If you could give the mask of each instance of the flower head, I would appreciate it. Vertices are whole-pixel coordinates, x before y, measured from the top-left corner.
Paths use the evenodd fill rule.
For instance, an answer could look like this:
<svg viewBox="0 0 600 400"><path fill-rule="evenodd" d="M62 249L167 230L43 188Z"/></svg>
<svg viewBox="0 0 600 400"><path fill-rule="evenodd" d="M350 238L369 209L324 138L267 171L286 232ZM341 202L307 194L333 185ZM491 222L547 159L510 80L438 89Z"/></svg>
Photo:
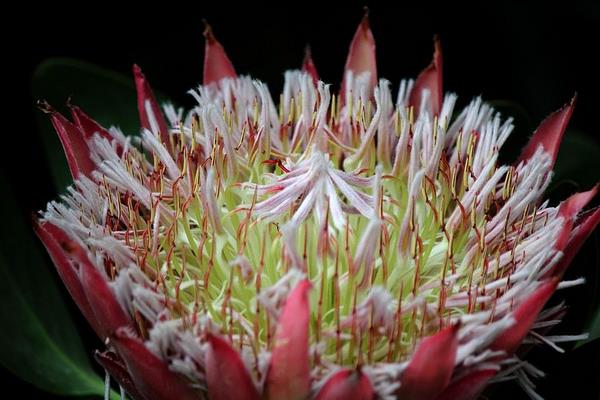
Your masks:
<svg viewBox="0 0 600 400"><path fill-rule="evenodd" d="M560 281L573 256L600 219L600 210L581 213L598 188L574 195L555 208L543 200L561 138L573 109L573 101L544 120L514 165L499 165L498 154L514 126L479 98L457 112L455 94L442 94L442 48L436 39L433 62L414 80L402 81L395 102L388 82L377 77L374 39L365 16L353 38L339 94L321 81L309 53L301 70L286 72L283 92L275 102L264 83L237 75L222 46L207 28L203 85L190 92L197 104L187 113L168 104L160 108L140 67L134 66L142 135L128 137L115 128L105 129L73 105L73 122L45 106L61 139L75 183L58 202L51 202L35 227L70 293L108 349L95 357L134 399L331 399L473 399L492 381L514 374L529 392L533 390L528 376L540 373L515 353L528 336L554 345L565 337L544 337L544 328L554 324L563 308L542 309Z"/></svg>

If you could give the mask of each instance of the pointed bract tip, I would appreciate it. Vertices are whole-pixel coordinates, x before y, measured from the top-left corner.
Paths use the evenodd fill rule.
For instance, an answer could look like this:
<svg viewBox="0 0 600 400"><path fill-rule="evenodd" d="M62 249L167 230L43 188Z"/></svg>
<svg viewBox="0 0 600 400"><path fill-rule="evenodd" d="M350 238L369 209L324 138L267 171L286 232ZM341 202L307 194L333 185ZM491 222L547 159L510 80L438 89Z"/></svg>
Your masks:
<svg viewBox="0 0 600 400"><path fill-rule="evenodd" d="M141 68L140 66L134 63L132 66L132 70L135 76L136 77L145 78Z"/></svg>
<svg viewBox="0 0 600 400"><path fill-rule="evenodd" d="M363 16L361 20L361 27L366 30L369 29L370 29L370 20L369 18L370 10L368 6L364 6L363 9Z"/></svg>
<svg viewBox="0 0 600 400"><path fill-rule="evenodd" d="M132 68L134 77L137 95L138 110L141 127L159 135L163 145L171 152L172 148L169 132L169 126L167 122L160 106L148 81L140 68L137 64L133 64Z"/></svg>
<svg viewBox="0 0 600 400"><path fill-rule="evenodd" d="M436 116L440 114L443 101L443 63L441 41L437 34L433 37L434 45L434 51L432 61L418 76L409 97L409 105L414 107L416 114L420 113L420 108L422 104L423 91L426 90L429 92L429 101L428 106L433 115Z"/></svg>
<svg viewBox="0 0 600 400"><path fill-rule="evenodd" d="M60 139L67 161L73 179L78 179L80 175L91 176L92 171L95 169L95 165L91 158L90 150L86 142L82 131L59 112L55 110L46 102L42 102L38 104L41 110L45 112L50 116L51 122Z"/></svg>
<svg viewBox="0 0 600 400"><path fill-rule="evenodd" d="M440 36L436 33L433 38L434 44L434 48L433 63L434 63L439 67L441 67L442 57L442 45Z"/></svg>
<svg viewBox="0 0 600 400"><path fill-rule="evenodd" d="M564 217L572 218L576 216L578 212L586 206L596 195L600 186L599 182L590 189L590 190L583 192L576 193L571 196L560 204L559 214Z"/></svg>
<svg viewBox="0 0 600 400"><path fill-rule="evenodd" d="M210 25L206 19L202 19L202 21L204 25L203 35L207 41L212 42L216 40L213 33L211 25Z"/></svg>
<svg viewBox="0 0 600 400"><path fill-rule="evenodd" d="M44 99L39 99L36 101L36 105L38 109L46 114L51 114L55 111L53 107Z"/></svg>
<svg viewBox="0 0 600 400"><path fill-rule="evenodd" d="M178 375L170 370L168 364L149 350L143 342L135 336L131 330L127 328L119 328L111 338L119 354L124 361L130 374L135 386L144 399L161 400L170 400L174 399L183 400L196 400L201 397L197 391L192 388L188 382Z"/></svg>
<svg viewBox="0 0 600 400"><path fill-rule="evenodd" d="M528 333L532 325L535 321L539 313L555 291L559 282L559 278L553 277L542 282L533 293L522 302L516 309L512 311L512 316L515 322L512 326L499 335L490 346L490 349L496 351L504 351L510 357L517 350Z"/></svg>
<svg viewBox="0 0 600 400"><path fill-rule="evenodd" d="M352 400L370 400L376 398L369 378L362 372L360 366L353 370L347 369L343 369L330 376L315 396L315 400L335 400L339 399Z"/></svg>
<svg viewBox="0 0 600 400"><path fill-rule="evenodd" d="M303 293L303 296L306 296L309 290L312 289L313 286L310 280L308 279L303 279L298 283L296 288L302 293Z"/></svg>
<svg viewBox="0 0 600 400"><path fill-rule="evenodd" d="M205 85L216 83L225 78L230 78L235 79L237 76L233 65L226 53L223 47L214 35L211 26L205 22L205 28L204 32L205 42L205 55L204 60L203 83Z"/></svg>
<svg viewBox="0 0 600 400"><path fill-rule="evenodd" d="M319 79L319 76L315 65L312 56L312 52L310 47L311 46L307 44L305 48L305 52L303 61L302 66L302 70L310 75L312 79L314 84L316 85Z"/></svg>
<svg viewBox="0 0 600 400"><path fill-rule="evenodd" d="M303 279L293 288L286 300L278 322L273 350L265 385L267 396L270 400L296 400L305 399L309 394L311 385L310 380L309 339L310 310L308 302L308 292L312 286L308 279Z"/></svg>
<svg viewBox="0 0 600 400"><path fill-rule="evenodd" d="M401 385L396 394L400 398L407 400L433 400L444 390L449 383L453 373L458 345L458 334L461 324L460 320L444 328L434 335L424 338L414 351L407 368L400 377Z"/></svg>
<svg viewBox="0 0 600 400"><path fill-rule="evenodd" d="M563 227L555 243L555 249L560 251L564 250L568 243L577 216L581 211L596 195L600 184L596 184L593 188L587 191L574 194L560 204L558 214L564 218Z"/></svg>
<svg viewBox="0 0 600 400"><path fill-rule="evenodd" d="M523 150L517 162L517 164L523 161L528 161L535 153L539 146L542 146L545 152L550 155L552 162L551 167L556 160L562 139L573 112L576 102L577 94L575 93L571 100L561 108L551 114L543 120L536 130Z"/></svg>
<svg viewBox="0 0 600 400"><path fill-rule="evenodd" d="M369 92L371 92L377 83L377 73L375 47L375 41L370 26L368 12L366 12L358 26L352 40L346 62L343 83L348 72L352 72L355 76L367 72L370 74L370 83ZM344 82L342 85L342 95L344 88Z"/></svg>
<svg viewBox="0 0 600 400"><path fill-rule="evenodd" d="M563 256L551 272L552 276L562 277L564 273L579 251L587 239L600 223L600 207L596 207L581 215L575 222L575 226L571 231L566 245L563 251Z"/></svg>
<svg viewBox="0 0 600 400"><path fill-rule="evenodd" d="M249 400L258 400L259 396L258 392L238 352L225 340L213 334L209 333L205 337L209 345L205 355L206 377L208 390L208 394L211 400L226 400L230 399Z"/></svg>
<svg viewBox="0 0 600 400"><path fill-rule="evenodd" d="M96 133L97 134L111 142L113 138L109 131L107 130L83 111L81 108L71 103L70 98L66 106L70 109L72 118L75 124L82 132L86 141L90 141Z"/></svg>

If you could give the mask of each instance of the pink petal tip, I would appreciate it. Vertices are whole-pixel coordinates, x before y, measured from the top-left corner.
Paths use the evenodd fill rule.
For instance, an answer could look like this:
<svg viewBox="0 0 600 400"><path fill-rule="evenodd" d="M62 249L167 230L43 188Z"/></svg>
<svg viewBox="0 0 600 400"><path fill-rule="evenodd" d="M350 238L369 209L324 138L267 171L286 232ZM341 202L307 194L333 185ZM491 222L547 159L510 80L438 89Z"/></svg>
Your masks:
<svg viewBox="0 0 600 400"><path fill-rule="evenodd" d="M596 207L583 215L581 217L576 223L568 242L563 252L563 257L560 262L560 265L564 265L564 269L559 268L557 271L560 276L571 262L586 240L598 225L600 222L600 207Z"/></svg>
<svg viewBox="0 0 600 400"><path fill-rule="evenodd" d="M298 400L305 399L310 391L309 335L309 311L308 293L311 287L310 281L304 280L299 282L289 295L279 318L272 355L266 381L267 396L269 400Z"/></svg>
<svg viewBox="0 0 600 400"><path fill-rule="evenodd" d="M160 400L196 400L202 397L200 393L196 392L183 378L177 375L169 369L168 365L154 354L137 338L132 336L127 329L119 329L112 338L120 356L124 361L137 389L145 399Z"/></svg>
<svg viewBox="0 0 600 400"><path fill-rule="evenodd" d="M375 42L370 26L368 12L366 12L358 27L352 40L346 62L344 74L344 82L347 73L351 71L355 76L366 72L370 73L370 87L371 91L377 85L376 49ZM342 94L344 86L342 84Z"/></svg>
<svg viewBox="0 0 600 400"><path fill-rule="evenodd" d="M170 152L172 147L169 135L169 128L165 118L147 79L138 65L134 64L133 71L137 95L138 110L139 114L141 127L155 133L159 133L162 142Z"/></svg>
<svg viewBox="0 0 600 400"><path fill-rule="evenodd" d="M225 78L236 78L237 75L233 66L222 45L218 42L213 33L210 25L206 24L204 33L205 39L205 55L204 60L203 83L204 85L208 85L212 83L216 83Z"/></svg>
<svg viewBox="0 0 600 400"><path fill-rule="evenodd" d="M578 214L595 196L598 190L598 184L588 191L574 194L560 204L558 214L565 219L563 228L555 244L555 249L562 251L566 246L569 240L570 235L575 222L575 219Z"/></svg>
<svg viewBox="0 0 600 400"><path fill-rule="evenodd" d="M368 377L359 369L354 370L344 369L333 374L323 385L317 394L314 400L335 400L339 399L352 400L373 400L375 397L372 385Z"/></svg>
<svg viewBox="0 0 600 400"><path fill-rule="evenodd" d="M544 282L524 301L511 313L515 321L514 325L509 328L497 337L489 348L496 351L505 351L508 355L512 355L516 351L534 323L539 313L554 292L558 283L558 279L553 278Z"/></svg>
<svg viewBox="0 0 600 400"><path fill-rule="evenodd" d="M555 248L564 253L562 258L552 270L552 275L562 277L572 260L587 238L596 227L600 221L600 212L598 208L584 215L578 221L577 218L581 211L597 194L600 184L598 184L588 191L574 194L562 203L559 208L559 215L563 217L565 221L561 232L555 243Z"/></svg>
<svg viewBox="0 0 600 400"><path fill-rule="evenodd" d="M539 146L542 146L544 150L551 156L553 165L556 160L558 153L561 141L569 121L573 112L577 96L575 95L570 102L544 119L536 130L526 146L523 150L517 162L518 163L529 160L535 153Z"/></svg>
<svg viewBox="0 0 600 400"><path fill-rule="evenodd" d="M75 105L69 103L68 106L71 112L73 120L75 124L83 134L86 141L88 141L93 138L94 135L97 134L111 142L113 138L109 131L103 127L97 122L80 109L82 108Z"/></svg>
<svg viewBox="0 0 600 400"><path fill-rule="evenodd" d="M76 179L83 175L90 176L92 171L95 169L95 165L91 159L90 151L84 137L84 133L76 126L69 121L61 114L52 108L49 104L44 101L40 101L39 105L42 110L50 115L51 122L60 139L72 177Z"/></svg>
<svg viewBox="0 0 600 400"><path fill-rule="evenodd" d="M302 65L302 71L308 73L311 77L315 86L320 78L319 77L316 67L313 60L311 51L310 46L307 46L305 50L305 54Z"/></svg>
<svg viewBox="0 0 600 400"><path fill-rule="evenodd" d="M434 39L434 51L432 63L422 71L417 78L409 98L409 105L414 107L417 116L420 111L424 89L429 91L429 102L430 110L434 116L438 116L441 110L443 99L443 82L442 78L443 72L443 65L441 43L437 35Z"/></svg>
<svg viewBox="0 0 600 400"><path fill-rule="evenodd" d="M399 398L407 400L424 400L435 399L449 383L454 369L458 340L459 322L445 328L436 334L423 339L416 349L407 368L400 377L401 385L397 393Z"/></svg>
<svg viewBox="0 0 600 400"><path fill-rule="evenodd" d="M227 400L231 399L246 400L259 400L259 395L255 386L246 368L237 351L231 347L231 345L223 339L208 333L207 338L208 346L205 357L205 366L208 394L211 400Z"/></svg>

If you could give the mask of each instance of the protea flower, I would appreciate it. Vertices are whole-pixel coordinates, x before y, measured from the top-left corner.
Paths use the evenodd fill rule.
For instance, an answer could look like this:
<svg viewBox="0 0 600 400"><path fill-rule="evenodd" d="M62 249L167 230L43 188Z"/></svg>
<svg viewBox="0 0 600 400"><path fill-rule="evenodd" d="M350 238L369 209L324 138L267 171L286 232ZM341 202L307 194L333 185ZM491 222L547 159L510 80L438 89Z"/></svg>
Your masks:
<svg viewBox="0 0 600 400"><path fill-rule="evenodd" d="M203 85L190 92L198 104L187 113L168 104L161 108L140 68L134 66L142 136L126 136L115 128L105 129L72 104L73 123L45 105L64 148L75 183L59 201L50 203L35 227L72 297L107 348L95 358L132 398L145 400L192 399L475 399L488 383L514 377L535 397L531 380L541 372L520 357L523 341L555 344L578 336L546 336L547 329L561 320L562 306L541 311L554 290L582 282L559 282L571 259L600 219L600 209L581 213L598 188L572 196L556 207L543 201L561 138L573 110L574 100L546 118L513 165L499 165L498 154L514 125L478 98L457 112L455 94L442 94L442 51L436 39L433 61L415 80L402 81L395 101L387 81L377 77L374 40L365 16L352 41L339 94L320 81L309 54L300 70L286 72L283 93L273 98L263 82L237 75L223 48L207 28Z"/></svg>

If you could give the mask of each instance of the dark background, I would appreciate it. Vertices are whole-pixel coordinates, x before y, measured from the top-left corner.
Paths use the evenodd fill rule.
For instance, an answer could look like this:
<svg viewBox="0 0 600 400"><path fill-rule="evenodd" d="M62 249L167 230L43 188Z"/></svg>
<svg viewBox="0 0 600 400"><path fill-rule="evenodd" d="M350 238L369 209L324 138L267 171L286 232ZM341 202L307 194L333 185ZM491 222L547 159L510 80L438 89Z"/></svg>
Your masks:
<svg viewBox="0 0 600 400"><path fill-rule="evenodd" d="M4 66L10 69L5 74L3 120L1 164L25 213L41 209L54 194L35 118L37 111L30 89L30 81L35 67L47 57L76 57L129 75L134 62L139 64L153 84L180 104L191 104L184 92L201 82L203 54L202 17L207 19L239 72L266 81L274 94L282 87L284 70L301 66L304 46L309 42L321 79L335 84L340 82L349 43L363 12L364 2L333 5L298 0L270 5L245 2L242 6L226 0L207 3L180 4L170 1L155 6L147 2L127 7L122 4L96 3L21 5L4 15L13 21L4 27ZM570 1L555 5L506 1L471 5L402 2L392 7L391 2L369 2L372 29L376 38L379 75L390 80L396 89L401 77L415 77L431 60L433 34L440 34L444 56L444 88L457 93L463 104L478 94L490 100L510 100L520 107L512 107L520 124L509 144L509 149L519 149L538 122L578 93L577 107L570 126L599 142L598 114L600 83L597 53L600 48L600 2ZM600 399L600 346L597 342L561 356L548 348L535 350L531 357L550 375L539 382L539 392L549 399L575 398ZM560 330L574 335L583 329L584 311L598 303L597 274L596 280L583 289L573 289L558 296L574 306ZM590 274L585 268L599 268L597 236L584 248L567 278ZM0 369L4 393L15 390L19 398L53 398L39 392ZM491 398L527 398L523 392L510 384L495 392ZM82 321L82 334L90 334ZM89 336L90 350L96 344Z"/></svg>

